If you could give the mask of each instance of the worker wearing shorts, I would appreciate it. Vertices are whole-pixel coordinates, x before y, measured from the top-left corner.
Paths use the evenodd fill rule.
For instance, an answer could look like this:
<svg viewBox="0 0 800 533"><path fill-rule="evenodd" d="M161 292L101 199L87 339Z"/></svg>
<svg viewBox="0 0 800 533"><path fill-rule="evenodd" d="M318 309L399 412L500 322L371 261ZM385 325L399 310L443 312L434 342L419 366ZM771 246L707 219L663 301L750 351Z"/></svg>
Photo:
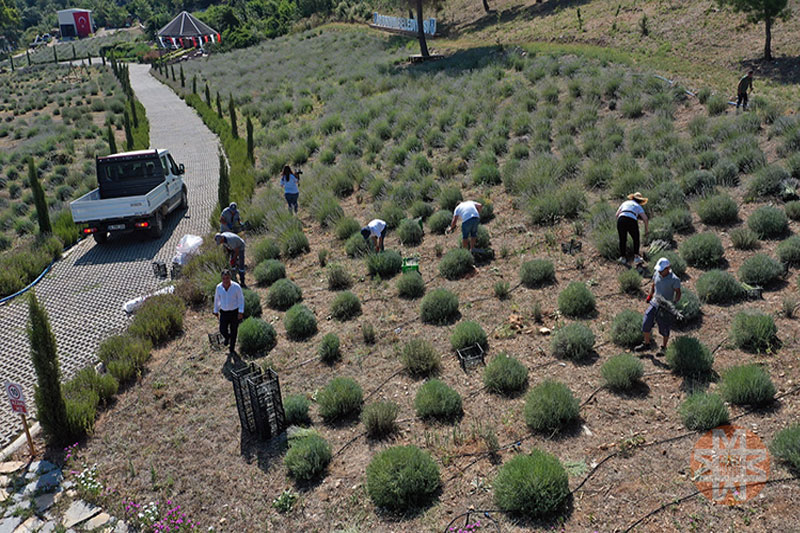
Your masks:
<svg viewBox="0 0 800 533"><path fill-rule="evenodd" d="M680 301L681 295L680 279L670 270L670 261L666 258L660 258L657 263L650 292L647 298L648 307L643 318L642 330L644 338L644 343L636 347L634 351L644 351L650 348L653 344L651 333L654 325L658 325L659 332L662 337L662 345L659 353L663 353L666 349L673 323L673 315L665 306Z"/></svg>

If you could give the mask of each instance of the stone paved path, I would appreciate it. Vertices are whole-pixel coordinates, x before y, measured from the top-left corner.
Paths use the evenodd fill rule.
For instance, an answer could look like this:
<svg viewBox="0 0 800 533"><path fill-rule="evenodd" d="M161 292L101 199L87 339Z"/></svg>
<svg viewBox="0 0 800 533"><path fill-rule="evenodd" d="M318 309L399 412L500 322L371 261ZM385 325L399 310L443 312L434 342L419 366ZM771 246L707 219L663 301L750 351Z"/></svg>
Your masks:
<svg viewBox="0 0 800 533"><path fill-rule="evenodd" d="M125 235L113 238L103 245L96 245L93 239L87 239L76 245L65 258L55 264L50 272L35 288L37 296L46 306L57 341L62 374L65 380L95 361L96 349L102 340L125 326L128 320L121 307L124 302L156 289L159 284L152 272L151 264L154 260L171 261L178 241L185 233L204 234L210 229L209 216L217 201L218 161L217 153L218 139L202 122L198 115L168 88L149 75L148 66L131 64L130 68L131 82L137 97L145 108L150 124L151 147L168 148L176 161L186 166L184 179L188 189L189 211L175 211L168 217L163 237L155 241L144 235ZM33 402L33 386L36 380L30 357L29 345L25 331L28 311L25 296L20 296L0 308L0 384L7 379L23 384L29 407ZM18 415L13 415L4 394L0 401L0 448L6 446L22 429Z"/></svg>

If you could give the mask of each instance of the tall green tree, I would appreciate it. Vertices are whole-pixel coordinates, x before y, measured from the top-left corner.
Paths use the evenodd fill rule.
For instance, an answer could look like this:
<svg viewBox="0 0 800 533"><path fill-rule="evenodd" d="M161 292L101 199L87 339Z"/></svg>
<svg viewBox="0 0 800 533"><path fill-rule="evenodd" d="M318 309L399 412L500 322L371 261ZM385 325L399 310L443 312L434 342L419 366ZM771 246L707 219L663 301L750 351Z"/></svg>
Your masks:
<svg viewBox="0 0 800 533"><path fill-rule="evenodd" d="M174 68L174 65L170 65L170 68L172 80L173 82L177 80L176 79Z"/></svg>
<svg viewBox="0 0 800 533"><path fill-rule="evenodd" d="M117 148L115 136L112 128L110 124L107 127L107 141L109 145L110 154L114 154L117 153Z"/></svg>
<svg viewBox="0 0 800 533"><path fill-rule="evenodd" d="M197 79L196 75L193 75L192 80L192 92L193 94L197 94Z"/></svg>
<svg viewBox="0 0 800 533"><path fill-rule="evenodd" d="M748 22L755 24L764 22L765 30L764 59L768 61L774 59L771 52L772 30L773 24L778 20L787 20L792 14L790 9L787 5L789 0L718 0L720 5L725 6L729 6L736 12L746 13Z"/></svg>
<svg viewBox="0 0 800 533"><path fill-rule="evenodd" d="M0 0L0 35L4 35L10 40L16 40L16 36L18 31L21 26L21 18L13 0Z"/></svg>
<svg viewBox="0 0 800 533"><path fill-rule="evenodd" d="M223 118L220 96L219 92L217 90L216 97L216 107L218 116L220 119Z"/></svg>
<svg viewBox="0 0 800 533"><path fill-rule="evenodd" d="M128 100L129 107L131 111L131 115L133 126L134 128L138 128L138 117L134 98L131 93Z"/></svg>
<svg viewBox="0 0 800 533"><path fill-rule="evenodd" d="M254 163L254 145L253 124L250 116L248 114L246 121L247 148L247 154L250 161Z"/></svg>
<svg viewBox="0 0 800 533"><path fill-rule="evenodd" d="M231 129L232 135L234 139L239 139L238 131L235 104L233 99L232 94L230 94L229 103L229 113L231 125Z"/></svg>
<svg viewBox="0 0 800 533"><path fill-rule="evenodd" d="M230 203L230 179L228 166L224 155L221 150L219 153L219 165L220 171L218 187L218 199L220 208L226 208Z"/></svg>
<svg viewBox="0 0 800 533"><path fill-rule="evenodd" d="M206 82L205 89L205 100L208 107L211 108L212 105L210 93L210 90L207 83Z"/></svg>
<svg viewBox="0 0 800 533"><path fill-rule="evenodd" d="M129 115L126 109L123 116L124 120L124 127L126 139L126 150L129 151L133 150L134 144L134 138L132 132L131 123Z"/></svg>
<svg viewBox="0 0 800 533"><path fill-rule="evenodd" d="M39 225L40 235L52 234L52 230L47 203L44 191L39 180L37 171L34 164L33 157L28 158L28 180L33 196Z"/></svg>
<svg viewBox="0 0 800 533"><path fill-rule="evenodd" d="M181 87L184 88L185 88L185 76L184 71L182 66L181 64L179 68L180 72L180 77Z"/></svg>
<svg viewBox="0 0 800 533"><path fill-rule="evenodd" d="M36 298L35 292L31 291L28 299L29 307L29 317L27 332L31 348L31 357L37 378L37 386L34 393L38 420L46 435L51 442L63 445L69 437L69 428L66 405L61 389L60 371L57 353L56 339L51 329L46 311Z"/></svg>

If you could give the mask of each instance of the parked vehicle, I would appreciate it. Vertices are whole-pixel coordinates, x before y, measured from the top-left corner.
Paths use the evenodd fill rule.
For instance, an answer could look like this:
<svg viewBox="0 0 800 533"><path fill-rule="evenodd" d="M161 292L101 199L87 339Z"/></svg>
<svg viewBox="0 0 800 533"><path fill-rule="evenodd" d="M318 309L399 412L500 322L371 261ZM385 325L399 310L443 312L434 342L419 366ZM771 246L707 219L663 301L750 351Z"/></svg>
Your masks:
<svg viewBox="0 0 800 533"><path fill-rule="evenodd" d="M70 203L74 223L82 224L81 231L85 236L91 234L99 245L106 242L110 233L148 230L153 238L159 238L163 232L165 219L173 210L188 208L188 193L182 177L185 171L183 164L177 165L167 149L126 152L95 158L99 187Z"/></svg>

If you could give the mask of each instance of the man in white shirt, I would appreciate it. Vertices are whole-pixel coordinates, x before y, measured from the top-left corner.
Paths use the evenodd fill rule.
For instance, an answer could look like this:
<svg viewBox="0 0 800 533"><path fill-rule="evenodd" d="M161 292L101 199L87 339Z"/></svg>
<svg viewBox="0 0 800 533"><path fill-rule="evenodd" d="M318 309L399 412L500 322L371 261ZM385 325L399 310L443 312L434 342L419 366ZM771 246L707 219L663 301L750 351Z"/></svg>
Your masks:
<svg viewBox="0 0 800 533"><path fill-rule="evenodd" d="M373 219L366 226L361 229L361 234L368 243L371 240L375 248L375 252L379 252L384 250L384 239L388 228L386 222L380 219Z"/></svg>
<svg viewBox="0 0 800 533"><path fill-rule="evenodd" d="M222 281L217 286L215 291L213 312L219 319L219 330L224 339L224 344L228 345L230 354L235 354L235 348L239 322L243 319L244 305L244 299L242 290L240 285L232 281L231 276L231 272L228 268L222 271Z"/></svg>
<svg viewBox="0 0 800 533"><path fill-rule="evenodd" d="M453 231L459 218L461 219L462 239L462 246L472 251L475 247L476 242L482 204L472 201L463 201L456 206L450 226L446 231L448 234Z"/></svg>

